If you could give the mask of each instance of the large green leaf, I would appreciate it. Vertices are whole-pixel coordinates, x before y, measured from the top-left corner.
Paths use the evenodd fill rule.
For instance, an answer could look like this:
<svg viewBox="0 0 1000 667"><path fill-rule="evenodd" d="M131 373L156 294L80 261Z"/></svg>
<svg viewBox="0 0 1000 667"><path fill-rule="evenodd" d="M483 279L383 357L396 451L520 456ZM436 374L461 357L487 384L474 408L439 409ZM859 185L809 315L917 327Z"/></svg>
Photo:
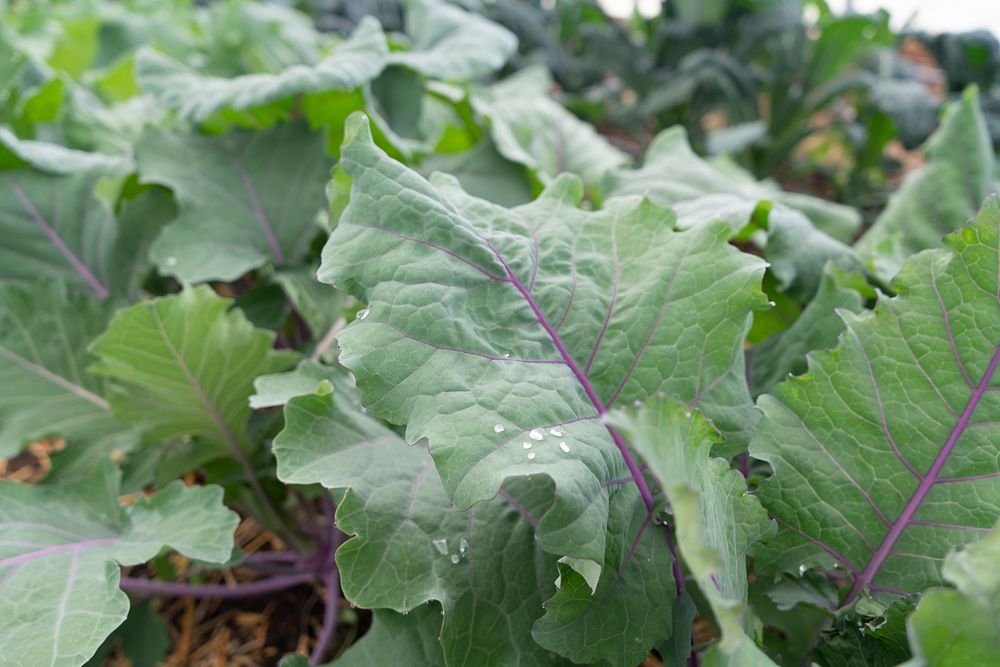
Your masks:
<svg viewBox="0 0 1000 667"><path fill-rule="evenodd" d="M61 277L69 287L83 290L100 298L106 298L110 292L109 272L117 230L115 222L107 208L93 193L99 175L90 171L69 175L52 175L29 169L0 173L0 232L4 239L0 247L0 278L27 281L36 280L40 274Z"/></svg>
<svg viewBox="0 0 1000 667"><path fill-rule="evenodd" d="M946 107L940 127L931 137L923 149L927 160L923 167L909 174L898 191L892 195L887 206L857 245L859 252L886 281L898 271L902 259L920 250L939 246L941 237L975 215L985 196L996 191L995 168L996 160L991 139L981 111L977 90L971 86L959 100Z"/></svg>
<svg viewBox="0 0 1000 667"><path fill-rule="evenodd" d="M955 590L936 589L928 592L908 620L908 632L914 656L904 667L958 667L993 664L1000 652L1000 573L996 566L1000 556L1000 529L995 529L981 541L957 553L951 553L946 557L942 570L943 578L955 586Z"/></svg>
<svg viewBox="0 0 1000 667"><path fill-rule="evenodd" d="M824 264L829 260L845 268L862 269L862 264L847 243L860 223L860 217L856 211L847 207L807 196L784 192L767 183L760 183L733 165L724 163L714 164L704 160L691 150L684 128L676 127L661 132L649 147L644 165L636 170L613 169L606 174L604 196L609 197L642 194L661 204L677 207L682 227L692 226L709 220L726 219L737 232L752 221L762 228L763 241L758 242L773 266L772 271L785 289L807 298L814 294L820 283Z"/></svg>
<svg viewBox="0 0 1000 667"><path fill-rule="evenodd" d="M223 506L220 487L187 488L178 480L152 497L140 496L131 506L119 506L119 474L110 463L101 466L94 478L75 484L37 487L10 482L0 482L0 647L4 664L14 667L76 667L87 661L108 634L125 619L129 608L128 597L118 589L119 565L135 565L153 558L167 545L191 558L220 563L229 560L238 516Z"/></svg>
<svg viewBox="0 0 1000 667"><path fill-rule="evenodd" d="M402 3L406 9L406 31L412 42L410 50L392 52L388 57L391 63L403 65L429 77L445 80L467 81L487 75L501 68L517 49L517 38L505 28L479 15L465 11L442 0L406 0Z"/></svg>
<svg viewBox="0 0 1000 667"><path fill-rule="evenodd" d="M300 124L291 124L256 133L233 132L222 137L208 137L190 133L180 134L159 129L150 130L135 147L143 180L171 187L180 203L180 217L165 229L150 250L162 273L173 275L187 282L236 279L244 273L269 263L280 265L297 262L304 257L314 236L319 232L315 219L324 205L324 187L329 178L330 163L321 137Z"/></svg>
<svg viewBox="0 0 1000 667"><path fill-rule="evenodd" d="M669 502L676 528L678 550L711 607L723 636L716 650L722 655L708 658L714 664L729 664L735 666L774 665L745 633L751 626L747 619L748 601L746 560L750 546L773 532L773 526L756 497L749 495L743 476L723 459L710 457L710 450L719 438L712 426L686 406L655 396L641 407L617 411L610 415L611 423L618 428L649 465L652 473L660 483Z"/></svg>
<svg viewBox="0 0 1000 667"><path fill-rule="evenodd" d="M946 238L948 249L924 252L909 259L892 284L899 297L881 297L874 312L841 314L847 327L834 351L812 354L807 374L780 384L757 402L765 416L751 446L752 455L770 462L774 475L761 484L759 496L783 529L758 555L758 566L787 570L817 564L841 568L851 582L848 603L868 588L880 597L919 591L940 581L940 563L950 549L975 540L996 521L1000 498L996 428L1000 420L1000 377L994 374L1000 359L1000 324L998 250L1000 235L1000 203L990 198L976 220Z"/></svg>
<svg viewBox="0 0 1000 667"><path fill-rule="evenodd" d="M511 484L499 497L463 512L454 508L444 491L425 446L409 446L397 433L362 412L351 387L340 383L336 390L292 398L285 407L286 428L274 441L279 477L288 484L320 483L331 488L350 488L337 509L337 527L354 537L343 544L337 554L344 594L352 603L371 608L386 608L405 613L433 599L442 604L444 616L440 642L448 665L550 665L549 653L531 641L531 625L542 613L542 602L552 593L556 559L541 552L534 538L537 519L551 499L551 487Z"/></svg>
<svg viewBox="0 0 1000 667"><path fill-rule="evenodd" d="M737 441L752 424L744 378L742 347L751 309L765 305L758 286L764 262L735 250L727 242L729 228L721 222L679 232L672 229L673 215L650 202L622 198L602 212L577 209L581 191L578 179L561 177L535 203L507 210L466 195L452 179L439 177L432 184L390 159L373 144L363 117L353 118L341 165L353 179L350 201L324 251L319 277L352 293L370 307L340 333L341 363L354 371L366 403L375 415L406 425L409 442L427 438L447 492L460 509L495 496L506 478L542 474L555 480L558 500L541 522L540 541L552 553L603 562L609 497L606 484L629 474L614 435L598 419L610 406L644 399L658 390L701 407ZM539 447L529 453L521 442Z"/></svg>
<svg viewBox="0 0 1000 667"><path fill-rule="evenodd" d="M570 172L579 175L588 189L598 188L606 171L630 163L630 157L609 143L588 124L580 120L549 96L548 91L553 85L547 70L533 68L524 70L493 86L473 100L474 107L489 120L490 130L498 150L507 159L526 166L534 171L545 181L563 172Z"/></svg>
<svg viewBox="0 0 1000 667"><path fill-rule="evenodd" d="M99 458L114 449L127 449L134 440L133 430L112 418L110 406L105 397L105 381L88 373L86 369L93 359L85 348L104 329L111 314L109 305L78 295L68 296L62 283L56 279L44 278L31 285L0 284L0 457L14 456L26 444L45 437L65 437L69 448L88 452Z"/></svg>
<svg viewBox="0 0 1000 667"><path fill-rule="evenodd" d="M185 289L179 294L143 302L116 314L108 328L90 347L99 360L91 369L96 373L113 378L122 386L109 396L116 415L126 421L143 425L149 429L150 437L157 440L180 436L197 436L208 450L218 456L237 454L249 446L246 434L246 422L250 412L248 401L255 377L287 368L294 355L271 350L274 333L254 328L238 310L229 310L231 301L217 296L206 286Z"/></svg>
<svg viewBox="0 0 1000 667"><path fill-rule="evenodd" d="M136 75L142 88L166 107L177 109L181 118L200 123L221 112L228 110L245 111L304 94L334 91L352 91L364 85L380 73L385 65L388 52L385 37L377 21L367 19L361 22L351 38L333 48L329 54L314 65L299 64L287 68L276 74L250 74L228 78L200 74L172 59L149 49L140 50L136 58Z"/></svg>

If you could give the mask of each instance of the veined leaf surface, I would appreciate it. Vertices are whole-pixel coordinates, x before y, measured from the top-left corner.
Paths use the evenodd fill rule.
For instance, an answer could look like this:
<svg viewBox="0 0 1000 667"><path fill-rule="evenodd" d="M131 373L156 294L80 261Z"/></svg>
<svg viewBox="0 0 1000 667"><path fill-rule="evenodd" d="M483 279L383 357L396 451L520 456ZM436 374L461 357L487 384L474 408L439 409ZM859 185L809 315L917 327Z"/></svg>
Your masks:
<svg viewBox="0 0 1000 667"><path fill-rule="evenodd" d="M55 486L34 486L12 482L0 482L0 650L4 664L13 667L77 667L91 657L106 636L125 619L129 606L128 597L118 589L119 565L135 565L153 558L167 545L190 557L221 564L230 558L238 516L222 505L222 490L217 487L187 488L178 480L151 497L140 496L130 507L119 506L120 474L107 462L93 478L74 484Z"/></svg>
<svg viewBox="0 0 1000 667"><path fill-rule="evenodd" d="M599 213L577 209L581 188L575 177L559 178L535 203L509 210L466 195L452 179L436 178L432 184L384 155L373 143L364 117L354 117L343 152L343 168L353 179L351 199L325 249L319 277L354 294L369 307L339 335L341 362L355 373L363 398L374 414L394 423L406 423L410 443L426 437L446 490L461 510L495 496L506 478L547 474L556 484L556 502L540 522L540 541L550 553L604 562L609 496L608 483L638 472L622 441L599 420L609 406L640 400L660 391L700 407L737 440L754 419L746 404L742 348L751 310L766 304L758 286L764 263L729 246L729 227L722 222L675 232L672 213L646 201L623 199Z"/></svg>
<svg viewBox="0 0 1000 667"><path fill-rule="evenodd" d="M751 446L752 455L770 462L775 474L761 485L759 496L781 527L778 537L758 553L757 564L783 570L818 564L842 568L852 581L848 602L869 588L875 595L890 596L916 592L940 582L940 564L949 550L980 538L996 521L1000 506L1000 440L997 436L1000 408L1000 284L998 266L1000 203L990 198L976 220L946 238L947 249L924 252L907 261L893 283L897 298L881 297L874 312L842 315L847 327L836 350L811 355L808 374L783 382L757 402L765 416Z"/></svg>

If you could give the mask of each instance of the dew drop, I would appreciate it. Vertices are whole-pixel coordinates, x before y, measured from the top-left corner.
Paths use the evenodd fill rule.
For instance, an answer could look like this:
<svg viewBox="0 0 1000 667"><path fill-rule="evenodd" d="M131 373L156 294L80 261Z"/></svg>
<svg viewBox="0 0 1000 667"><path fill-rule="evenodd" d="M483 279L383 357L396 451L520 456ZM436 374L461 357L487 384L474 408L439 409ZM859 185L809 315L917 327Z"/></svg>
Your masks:
<svg viewBox="0 0 1000 667"><path fill-rule="evenodd" d="M529 460L531 460L535 459L536 454L533 452L529 452L527 456Z"/></svg>
<svg viewBox="0 0 1000 667"><path fill-rule="evenodd" d="M769 301L768 303L770 307L774 307L776 306L776 302L772 300L773 301Z"/></svg>
<svg viewBox="0 0 1000 667"><path fill-rule="evenodd" d="M171 267L173 267L177 265L178 261L176 257L175 256L171 256L166 258L165 262L166 266Z"/></svg>
<svg viewBox="0 0 1000 667"><path fill-rule="evenodd" d="M563 428L557 426L549 429L549 433L553 436L558 437L562 437L564 434Z"/></svg>
<svg viewBox="0 0 1000 667"><path fill-rule="evenodd" d="M447 538L441 538L433 540L433 544L437 551L443 555L447 555L448 551Z"/></svg>
<svg viewBox="0 0 1000 667"><path fill-rule="evenodd" d="M406 615L408 615L409 611L408 609L405 609L401 611L401 614L405 616Z"/></svg>
<svg viewBox="0 0 1000 667"><path fill-rule="evenodd" d="M500 433L504 432L505 428L503 425L498 423L499 424L494 425L493 430L496 433Z"/></svg>
<svg viewBox="0 0 1000 667"><path fill-rule="evenodd" d="M692 413L690 411L686 411L684 414L685 418L690 418Z"/></svg>
<svg viewBox="0 0 1000 667"><path fill-rule="evenodd" d="M804 575L804 572L805 574L807 567L803 564L799 566L799 572L800 576Z"/></svg>
<svg viewBox="0 0 1000 667"><path fill-rule="evenodd" d="M509 352L504 352L502 356L506 359L506 358L510 358L510 356L511 356Z"/></svg>
<svg viewBox="0 0 1000 667"><path fill-rule="evenodd" d="M522 442L522 447L527 450L532 448L533 445L531 443L524 441L526 442Z"/></svg>
<svg viewBox="0 0 1000 667"><path fill-rule="evenodd" d="M640 400L636 400L633 402L633 406L636 407L641 407L642 405L642 401Z"/></svg>
<svg viewBox="0 0 1000 667"><path fill-rule="evenodd" d="M765 262L764 265L765 268L769 268L772 266L770 262Z"/></svg>
<svg viewBox="0 0 1000 667"><path fill-rule="evenodd" d="M540 441L544 439L544 432L540 429L532 429L529 433L529 438L536 441Z"/></svg>
<svg viewBox="0 0 1000 667"><path fill-rule="evenodd" d="M356 319L359 320L364 320L369 314L369 309L361 309L356 315Z"/></svg>
<svg viewBox="0 0 1000 667"><path fill-rule="evenodd" d="M459 553L462 558L466 557L469 547L468 542L464 537L459 544Z"/></svg>
<svg viewBox="0 0 1000 667"><path fill-rule="evenodd" d="M459 555L457 554L452 554L450 558L452 564L458 564L460 559Z"/></svg>
<svg viewBox="0 0 1000 667"><path fill-rule="evenodd" d="M568 453L570 451L570 447L568 446L566 442L560 442L559 444L559 448L564 452Z"/></svg>

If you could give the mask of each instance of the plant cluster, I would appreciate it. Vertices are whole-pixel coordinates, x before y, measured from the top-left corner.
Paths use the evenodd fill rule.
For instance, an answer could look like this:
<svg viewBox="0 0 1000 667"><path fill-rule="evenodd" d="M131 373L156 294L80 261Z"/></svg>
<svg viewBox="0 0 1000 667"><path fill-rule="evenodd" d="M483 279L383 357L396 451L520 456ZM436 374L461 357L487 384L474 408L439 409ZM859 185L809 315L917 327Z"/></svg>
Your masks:
<svg viewBox="0 0 1000 667"><path fill-rule="evenodd" d="M986 665L1000 652L1000 529L1000 213L993 146L974 86L948 105L914 169L870 226L853 207L781 188L724 157L702 157L683 124L663 129L636 160L553 98L550 69L535 63L510 71L519 39L501 24L443 0L405 0L383 24L369 13L327 22L350 33L319 32L310 18L286 7L233 0L202 6L156 0L63 2L9 3L0 33L4 126L0 134L0 450L5 469L28 456L45 469L37 482L0 481L0 664L20 667L100 665L116 650L140 666L163 659L156 608L139 600L181 597L239 600L315 585L325 600L321 626L283 665L634 666L650 658L671 666L773 667L778 664ZM810 119L853 75L839 50L874 25L871 18L829 19L820 35L789 35L810 57L787 63L773 47L769 160L783 161ZM234 538L240 521L262 526L281 549L256 549ZM337 630L359 618L341 613L341 602L370 612L370 627L354 642ZM699 19L738 42L724 10ZM627 80L655 88L662 80L644 69ZM683 87L683 75L671 68L661 79ZM674 3L685 21L698 3ZM220 571L229 583L203 583Z"/></svg>

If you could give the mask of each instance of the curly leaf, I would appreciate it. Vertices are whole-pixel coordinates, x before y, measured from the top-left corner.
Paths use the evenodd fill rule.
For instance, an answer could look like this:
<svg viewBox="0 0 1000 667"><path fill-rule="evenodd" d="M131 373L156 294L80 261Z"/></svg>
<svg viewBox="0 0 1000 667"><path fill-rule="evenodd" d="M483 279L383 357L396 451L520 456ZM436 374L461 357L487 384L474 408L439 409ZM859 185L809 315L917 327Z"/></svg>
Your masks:
<svg viewBox="0 0 1000 667"><path fill-rule="evenodd" d="M191 558L220 563L229 560L238 516L224 507L220 487L187 488L178 480L151 497L141 496L128 507L119 506L120 476L110 463L102 465L94 478L76 484L38 487L11 482L0 482L0 649L4 664L14 667L77 667L91 657L106 636L126 618L129 607L128 597L118 589L119 565L135 565L153 558L167 545Z"/></svg>
<svg viewBox="0 0 1000 667"><path fill-rule="evenodd" d="M783 529L759 554L758 564L786 570L818 563L843 569L851 581L848 603L868 588L876 595L889 596L919 591L940 581L940 563L949 550L978 538L995 523L1000 502L1000 478L997 428L1000 423L1000 377L994 373L1000 360L1000 273L998 269L1000 203L990 198L976 220L944 240L949 249L929 251L910 258L893 283L897 298L880 298L874 313L841 313L847 328L835 350L810 356L808 374L782 383L757 403L765 415L750 452L771 464L774 474L760 486L759 496Z"/></svg>

